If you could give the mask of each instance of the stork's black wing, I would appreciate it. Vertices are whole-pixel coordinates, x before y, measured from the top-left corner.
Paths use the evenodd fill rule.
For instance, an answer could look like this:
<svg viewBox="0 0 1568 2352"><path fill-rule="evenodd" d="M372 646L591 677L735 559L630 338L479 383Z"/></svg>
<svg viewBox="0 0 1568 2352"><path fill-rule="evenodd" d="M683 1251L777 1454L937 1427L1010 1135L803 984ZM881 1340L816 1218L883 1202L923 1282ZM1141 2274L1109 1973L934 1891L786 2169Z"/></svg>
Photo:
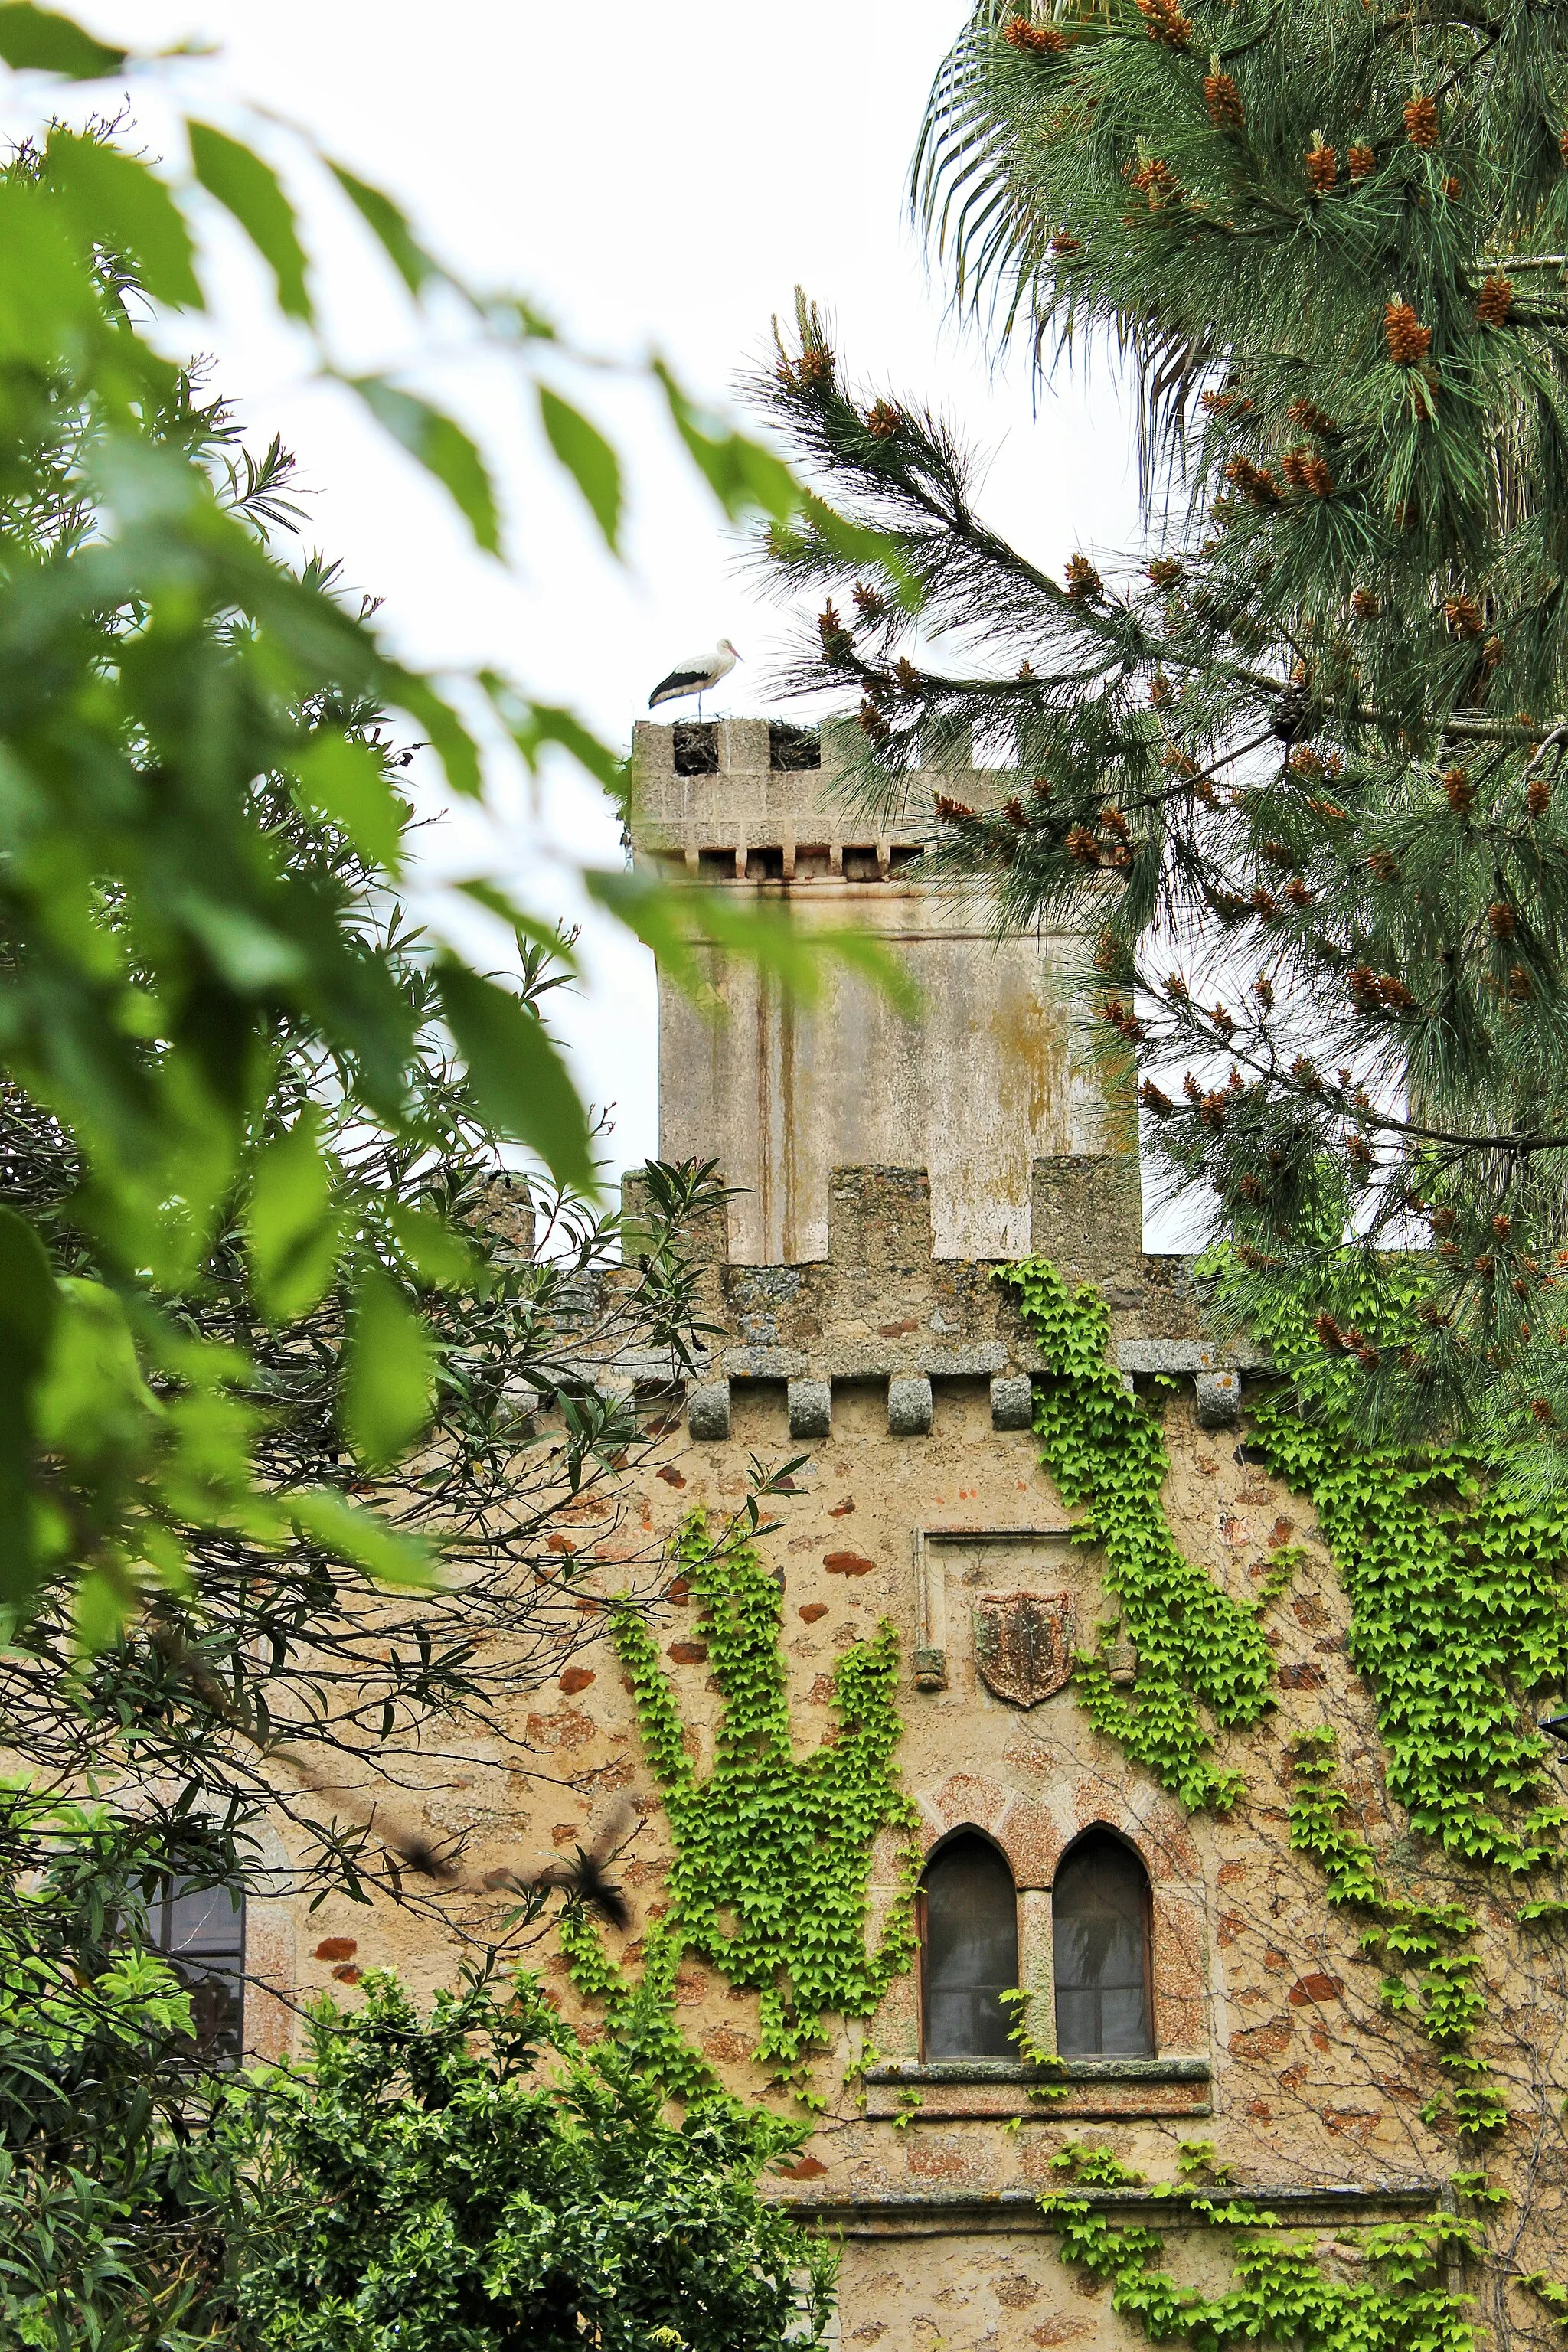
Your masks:
<svg viewBox="0 0 1568 2352"><path fill-rule="evenodd" d="M688 667L673 670L658 685L649 698L648 706L650 709L668 700L704 690L710 682L710 672Z"/></svg>

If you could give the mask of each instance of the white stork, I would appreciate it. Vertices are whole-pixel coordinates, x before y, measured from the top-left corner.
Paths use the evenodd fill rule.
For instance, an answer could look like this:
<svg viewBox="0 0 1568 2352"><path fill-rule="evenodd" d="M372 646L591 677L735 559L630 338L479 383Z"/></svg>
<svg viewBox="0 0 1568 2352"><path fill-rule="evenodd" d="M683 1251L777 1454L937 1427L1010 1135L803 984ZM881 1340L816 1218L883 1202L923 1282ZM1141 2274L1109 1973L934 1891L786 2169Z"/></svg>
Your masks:
<svg viewBox="0 0 1568 2352"><path fill-rule="evenodd" d="M663 678L649 696L649 710L665 702L698 695L700 719L701 715L701 697L731 673L740 656L729 638L721 638L716 651L680 662Z"/></svg>

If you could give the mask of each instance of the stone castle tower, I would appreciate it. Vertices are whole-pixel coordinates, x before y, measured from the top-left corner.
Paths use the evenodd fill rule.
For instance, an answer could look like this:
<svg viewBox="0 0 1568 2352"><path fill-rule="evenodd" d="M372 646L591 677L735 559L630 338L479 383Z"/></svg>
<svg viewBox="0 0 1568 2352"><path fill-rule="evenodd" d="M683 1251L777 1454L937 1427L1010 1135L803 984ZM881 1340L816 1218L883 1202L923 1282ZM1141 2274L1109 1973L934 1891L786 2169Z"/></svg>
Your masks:
<svg viewBox="0 0 1568 2352"><path fill-rule="evenodd" d="M1205 1345L1184 1262L1144 1254L1135 1129L1102 1095L1057 979L1069 946L1046 937L994 941L982 909L921 878L931 795L915 793L903 823L877 834L836 792L834 735L737 720L637 730L634 854L664 873L784 908L806 933L852 926L886 942L921 991L913 1016L842 969L806 1011L714 946L705 952L720 1021L681 992L660 989L660 1157L715 1159L740 1193L710 1271L710 1307L724 1335L688 1399L683 1501L734 1495L750 1453L808 1449L808 1475L774 1538L800 1740L822 1738L832 1657L884 1613L899 1625L906 1664L901 1765L928 1854L920 1962L835 2052L836 2078L874 2052L859 2095L839 2089L787 2193L844 2239L839 2323L844 2344L981 2352L1141 2341L1081 2274L1062 2269L1037 2200L1063 2143L1088 2137L1154 2181L1176 2179L1180 2141L1209 2140L1283 2219L1316 2231L1328 2276L1357 2274L1344 2227L1433 2211L1448 2161L1413 2118L1378 2031L1359 2044L1343 2011L1351 1935L1328 1922L1318 1883L1288 1852L1278 1786L1221 1820L1188 1814L1093 1730L1049 1659L1057 1623L1088 1631L1107 1609L1098 1554L1070 1543L1071 1517L1043 1475L1029 1425L1037 1353L992 1269L1030 1253L1100 1288L1126 1386L1164 1377L1168 1518L1182 1548L1237 1596L1257 1591L1268 1546L1306 1535L1307 1564L1275 1629L1281 1710L1373 1738L1365 1699L1345 1689L1341 1598L1295 1498L1261 1475L1238 1442L1247 1360ZM1228 2274L1209 2234L1183 2231L1184 2204L1131 2187L1090 2191L1111 2213L1168 2232L1174 2274L1205 2284ZM987 1967L1026 1990L1036 2047L1071 2051L1047 2106L1013 2046L988 2037L982 2012ZM693 2032L711 2056L742 2052L732 1997L692 1971ZM973 803L995 793L997 779L945 770L941 788ZM1125 1643L1111 1653L1112 1679L1133 1688L1138 1661ZM693 1660L691 1719L711 1705ZM889 1854L872 1907L893 1898Z"/></svg>
<svg viewBox="0 0 1568 2352"><path fill-rule="evenodd" d="M879 835L836 792L833 733L736 720L637 728L632 843L637 861L788 915L805 932L850 929L879 936L921 991L912 1012L838 963L807 1008L710 942L698 950L721 1013L660 986L660 1157L716 1160L736 1192L701 1266L708 1355L684 1386L659 1465L600 1533L584 1504L570 1537L593 1560L577 1607L616 1590L621 1525L646 1554L700 1505L721 1519L745 1498L752 1461L805 1457L759 1549L781 1597L791 1735L797 1756L836 1740L835 1664L887 1619L899 1637L899 1769L919 1826L921 1951L870 2016L832 2022L810 2145L769 2189L842 2240L840 2341L895 2352L1014 2352L1142 2344L1090 2274L1058 2261L1061 2226L1039 2208L1065 2147L1088 2138L1142 2179L1084 2189L1089 2208L1163 2234L1176 2279L1217 2287L1232 2255L1182 2188L1182 2143L1200 2142L1309 2240L1325 2278L1353 2281L1363 2258L1345 2231L1436 2210L1455 2158L1429 2127L1354 1937L1287 1837L1289 1733L1329 1723L1355 1805L1386 1817L1373 1706L1344 1657L1345 1602L1305 1505L1260 1472L1241 1425L1247 1360L1206 1346L1184 1262L1143 1252L1135 1133L1100 1090L1057 979L1068 947L1047 937L994 944L981 910L923 880L921 809ZM1070 1680L1071 1652L1116 1614L1100 1557L1045 1473L1030 1415L1041 1353L996 1271L1029 1253L1098 1287L1109 1311L1109 1354L1126 1388L1163 1396L1164 1518L1181 1550L1233 1602L1252 1603L1280 1546L1302 1547L1289 1591L1266 1612L1279 1710L1215 1758L1246 1772L1249 1789L1229 1813L1191 1812L1092 1725ZM567 1847L628 1801L642 1823L618 1870L635 1915L608 1954L634 1978L665 1903L670 1831L615 1652L601 1639L519 1706L531 1769L486 1755L432 1787L423 1817L431 1833L469 1835L474 1865ZM267 1924L267 1966L300 1993L322 1989L331 1956L395 1963L418 1990L451 1978L456 1960L425 1927L333 1901L308 1922ZM758 2000L688 1955L674 1981L677 2023L731 2090L759 2098ZM710 1769L720 1710L702 1622L678 1584L650 1622L698 1772ZM869 1938L899 1899L901 1837L884 1832L871 1863ZM1137 1704L1139 1655L1105 1634L1109 1685ZM597 2030L561 1953L544 1962L564 2012ZM1014 1988L1049 2076L1019 2054L1000 1995ZM947 770L943 788L977 803L997 780Z"/></svg>

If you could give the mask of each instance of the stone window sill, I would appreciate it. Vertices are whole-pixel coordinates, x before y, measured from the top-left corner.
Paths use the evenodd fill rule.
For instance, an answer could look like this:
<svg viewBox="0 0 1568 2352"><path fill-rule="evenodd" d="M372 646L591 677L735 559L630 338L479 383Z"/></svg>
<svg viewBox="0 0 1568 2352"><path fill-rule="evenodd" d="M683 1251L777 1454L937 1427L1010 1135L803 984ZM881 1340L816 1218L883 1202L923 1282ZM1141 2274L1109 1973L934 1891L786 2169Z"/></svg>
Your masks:
<svg viewBox="0 0 1568 2352"><path fill-rule="evenodd" d="M1210 2063L1205 2056L1184 2054L1150 2058L1109 2057L1067 2060L1047 2069L1007 2059L880 2062L866 2071L867 2114L873 2118L919 2122L966 2117L1026 2116L1041 2119L1205 2115L1210 2112Z"/></svg>

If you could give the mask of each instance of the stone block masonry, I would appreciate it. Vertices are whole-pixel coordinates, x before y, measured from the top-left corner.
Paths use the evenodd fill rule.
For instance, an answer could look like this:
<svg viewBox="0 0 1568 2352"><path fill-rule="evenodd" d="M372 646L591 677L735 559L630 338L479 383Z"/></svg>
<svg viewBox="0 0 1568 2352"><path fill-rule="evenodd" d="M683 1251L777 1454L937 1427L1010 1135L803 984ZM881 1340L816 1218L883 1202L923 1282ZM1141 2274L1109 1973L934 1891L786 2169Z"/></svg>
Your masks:
<svg viewBox="0 0 1568 2352"><path fill-rule="evenodd" d="M845 1654L890 1620L900 1656L899 1767L924 1856L969 1833L1004 1857L1013 1885L1029 2058L931 2056L921 1965L896 1979L874 2014L827 2021L811 2142L767 2187L844 2240L838 2341L889 2352L1134 2352L1145 2340L1091 2279L1061 2265L1039 2194L1064 2185L1052 2159L1088 2138L1157 2183L1174 2183L1194 2137L1316 2242L1326 2278L1363 2276L1357 2226L1429 2214L1447 2195L1455 2153L1423 2119L1432 2065L1380 2007L1379 1974L1289 1835L1290 1735L1331 1722L1358 1817L1377 1838L1387 1827L1372 1701L1346 1658L1347 1607L1305 1505L1258 1468L1238 1423L1262 1354L1213 1344L1186 1262L1143 1252L1135 1126L1103 1093L1060 984L1074 949L1064 940L994 942L986 910L924 879L932 777L920 778L900 821L868 821L845 796L842 740L756 719L637 729L631 827L635 856L676 879L776 905L807 933L853 923L879 938L922 989L912 1015L839 970L808 1013L710 943L700 952L721 1021L660 982L660 1155L716 1160L736 1196L691 1242L704 1349L694 1371L662 1354L569 1364L574 1379L656 1399L668 1434L621 1502L643 1548L671 1542L694 1506L717 1528L744 1507L756 1469L793 1468L768 1494L759 1558L778 1593L793 1752L804 1759L842 1740L834 1682ZM1248 1781L1231 1815L1193 1814L1091 1725L1071 1675L1071 1651L1097 1646L1117 1699L1136 1709L1149 1692L1101 1556L1045 1472L1032 1423L1043 1360L996 1268L1032 1253L1099 1288L1110 1310L1110 1356L1129 1386L1161 1381L1165 1517L1179 1547L1233 1605L1272 1589L1280 1547L1300 1546L1293 1582L1261 1620L1277 1654L1277 1710L1246 1736L1215 1732L1215 1759ZM516 1703L531 1758L433 1757L423 1827L466 1842L468 1885L627 1824L613 1871L633 1916L605 1948L635 1979L650 1923L668 1915L671 1834L616 1651L595 1633L626 1573L613 1512L588 1500L563 1531L584 1638L542 1688L534 1667ZM1151 2053L1056 2056L1058 1874L1076 1840L1099 1827L1134 1849L1147 1875ZM771 2095L756 2049L759 2001L688 1951L674 1986L679 2028L738 2095ZM709 1628L681 1580L648 1618L699 1779L711 1769L723 1721ZM299 1926L301 1955L354 1936L363 1965L395 1964L420 1992L455 1978L460 1953L395 1906L347 1906ZM1092 2190L1106 2209L1163 2234L1178 2283L1222 2290L1232 2273L1219 2233L1192 2228L1189 2191ZM1059 1670L1019 1685L998 1675L991 1630L1008 1622L1062 1633ZM899 1839L885 1832L872 1852L867 1934L873 1945L900 1892ZM593 2034L601 2020L548 1940L531 1952L564 2013ZM491 1941L508 1898L475 1893L463 1919L470 1937ZM940 784L972 803L1012 783L970 769ZM327 1962L301 1959L291 1999L322 1990ZM642 1189L629 1177L625 1205L632 1256Z"/></svg>
<svg viewBox="0 0 1568 2352"><path fill-rule="evenodd" d="M1105 1101L1089 1063L1081 1016L1061 987L1077 945L1054 938L999 940L984 899L927 880L925 855L936 786L977 802L995 794L999 780L975 770L918 778L900 822L867 820L845 797L842 737L824 729L816 766L779 768L767 721L717 721L703 746L713 764L681 773L691 730L641 724L635 733L631 835L636 859L668 877L784 907L805 935L852 927L876 937L921 992L914 1016L856 971L827 963L820 1000L809 1009L782 994L773 980L710 942L697 951L723 1019L660 981L660 1158L718 1158L741 1194L731 1203L726 1253L733 1264L805 1264L855 1249L844 1204L831 1195L835 1170L877 1167L927 1171L934 1247L939 1257L1016 1257L1029 1246L1032 1164L1070 1154L1136 1156L1135 1121ZM877 1248L905 1247L905 1221L882 1201L873 1230ZM916 1260L931 1253L909 1232L906 1244ZM921 1202L903 1204L917 1226Z"/></svg>

